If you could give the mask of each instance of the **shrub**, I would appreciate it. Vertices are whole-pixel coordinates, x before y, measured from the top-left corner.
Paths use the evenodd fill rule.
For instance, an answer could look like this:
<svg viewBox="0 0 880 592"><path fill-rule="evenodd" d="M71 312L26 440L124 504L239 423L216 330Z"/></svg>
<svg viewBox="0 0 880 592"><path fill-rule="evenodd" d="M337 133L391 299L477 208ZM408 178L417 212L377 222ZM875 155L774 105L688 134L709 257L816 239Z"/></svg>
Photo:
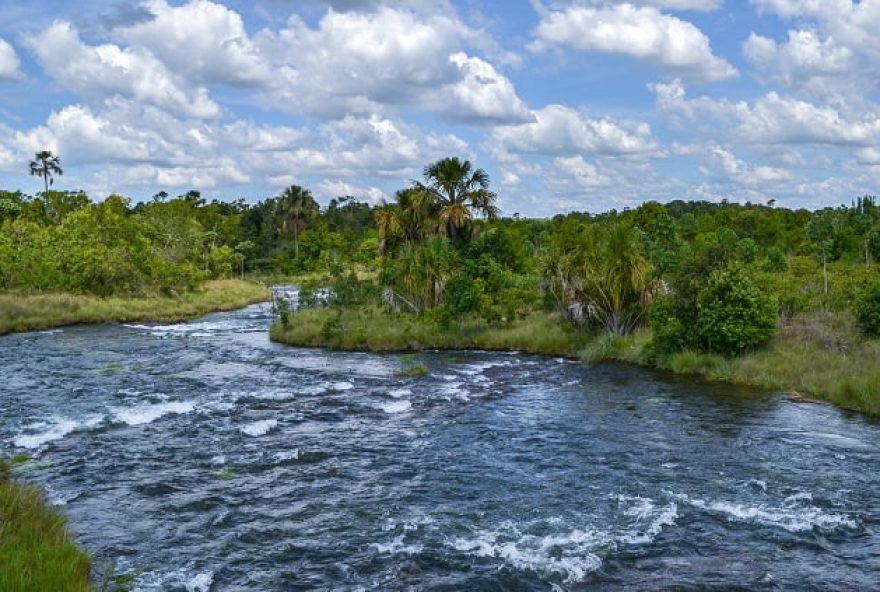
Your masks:
<svg viewBox="0 0 880 592"><path fill-rule="evenodd" d="M659 297L654 300L650 313L649 321L652 332L652 349L656 354L667 355L680 351L689 344L689 335L683 324L676 315L672 300L667 297Z"/></svg>
<svg viewBox="0 0 880 592"><path fill-rule="evenodd" d="M859 296L856 302L855 311L859 327L864 334L873 337L880 337L880 281L874 281L869 283Z"/></svg>
<svg viewBox="0 0 880 592"><path fill-rule="evenodd" d="M777 307L773 298L763 293L754 283L740 264L732 264L712 272L705 287L698 294L698 319L697 332L701 347L705 351L727 355L733 355L767 342L776 333L777 319Z"/></svg>

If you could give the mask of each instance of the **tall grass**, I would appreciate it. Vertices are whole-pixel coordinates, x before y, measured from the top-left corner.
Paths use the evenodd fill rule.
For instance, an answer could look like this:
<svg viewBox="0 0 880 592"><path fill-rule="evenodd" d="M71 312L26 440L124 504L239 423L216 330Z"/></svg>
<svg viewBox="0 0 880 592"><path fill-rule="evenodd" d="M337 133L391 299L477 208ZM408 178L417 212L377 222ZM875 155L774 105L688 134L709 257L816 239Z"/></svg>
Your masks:
<svg viewBox="0 0 880 592"><path fill-rule="evenodd" d="M536 312L505 325L490 327L478 320L466 320L457 326L444 328L426 319L407 314L391 314L375 307L352 307L343 309L327 308L305 309L291 316L288 326L276 322L269 334L274 341L308 347L326 347L334 349L371 351L419 351L429 349L481 349L503 351L519 351L560 356L576 357L587 339L585 335L566 326L556 314Z"/></svg>
<svg viewBox="0 0 880 592"><path fill-rule="evenodd" d="M102 298L96 296L48 293L42 294L10 293L0 294L0 335L12 332L35 330L74 324L144 321L175 322L194 318L213 311L230 310L270 299L271 295L265 287L249 282L233 279L208 281L197 290L172 297L158 296L135 298L112 297Z"/></svg>
<svg viewBox="0 0 880 592"><path fill-rule="evenodd" d="M496 327L473 321L464 321L460 327L443 329L425 319L408 315L392 315L375 307L340 309L313 309L297 312L286 327L278 323L271 330L272 340L300 346L373 351L416 351L430 349L477 349L527 352L582 359L587 362L617 360L723 382L790 391L827 401L844 408L880 415L880 341L861 338L851 314L815 312L798 316L786 322L775 339L767 347L733 358L688 351L665 357L657 357L652 350L650 332L643 328L626 337L592 333L571 329L557 314L537 312L506 325Z"/></svg>
<svg viewBox="0 0 880 592"><path fill-rule="evenodd" d="M20 483L12 479L8 464L0 458L0 591L9 592L84 592L93 590L89 580L91 566L89 556L77 548L68 534L66 518L57 510L48 506L43 495L38 487Z"/></svg>

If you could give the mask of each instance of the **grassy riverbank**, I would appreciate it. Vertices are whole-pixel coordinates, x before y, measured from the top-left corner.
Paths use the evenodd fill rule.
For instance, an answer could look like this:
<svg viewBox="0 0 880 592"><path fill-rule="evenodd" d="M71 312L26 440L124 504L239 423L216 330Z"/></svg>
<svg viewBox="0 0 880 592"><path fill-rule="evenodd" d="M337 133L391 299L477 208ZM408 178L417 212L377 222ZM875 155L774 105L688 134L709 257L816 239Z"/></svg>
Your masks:
<svg viewBox="0 0 880 592"><path fill-rule="evenodd" d="M251 282L230 279L206 281L199 289L173 297L157 296L132 298L116 297L103 298L95 296L51 293L31 294L13 292L0 294L0 335L8 333L35 330L74 324L132 322L136 321L177 322L194 318L211 312L237 309L253 303L269 300L272 296L265 287Z"/></svg>
<svg viewBox="0 0 880 592"><path fill-rule="evenodd" d="M93 590L89 580L91 563L88 555L76 547L68 533L66 517L56 509L49 507L39 487L21 483L12 478L9 465L0 458L0 590L11 592L84 592Z"/></svg>
<svg viewBox="0 0 880 592"><path fill-rule="evenodd" d="M292 316L288 328L277 322L270 331L274 341L300 346L365 351L416 351L434 349L478 349L504 351L512 350L581 359L585 361L618 360L716 381L791 391L830 402L844 408L880 416L880 341L861 339L851 316L843 313L813 313L797 317L785 323L776 338L765 348L734 358L688 352L660 358L652 353L650 332L642 330L627 338L590 334L570 328L554 313L536 312L507 326L493 327L470 321L446 330L424 319L408 315L391 315L374 306L343 309L320 308L301 311Z"/></svg>

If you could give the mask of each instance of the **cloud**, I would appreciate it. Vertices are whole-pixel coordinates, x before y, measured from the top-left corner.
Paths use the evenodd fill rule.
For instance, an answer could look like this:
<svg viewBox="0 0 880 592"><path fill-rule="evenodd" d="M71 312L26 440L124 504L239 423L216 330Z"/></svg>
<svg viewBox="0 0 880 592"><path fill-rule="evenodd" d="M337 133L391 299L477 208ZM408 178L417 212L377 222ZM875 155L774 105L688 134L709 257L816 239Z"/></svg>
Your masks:
<svg viewBox="0 0 880 592"><path fill-rule="evenodd" d="M113 44L90 46L82 42L76 30L70 23L57 22L38 34L26 37L24 43L34 54L44 70L66 89L87 97L102 99L110 95L120 95L193 117L211 118L220 116L221 109L210 97L206 88L198 86L191 86L186 80L172 72L150 53L138 48L122 48Z"/></svg>
<svg viewBox="0 0 880 592"><path fill-rule="evenodd" d="M850 49L839 45L830 37L823 40L814 31L798 30L788 32L788 41L780 44L773 40L753 33L743 45L743 54L761 76L768 80L780 82L788 87L811 89L821 92L830 78L843 77L850 72L854 64L853 53Z"/></svg>
<svg viewBox="0 0 880 592"><path fill-rule="evenodd" d="M715 146L706 150L704 159L707 164L700 168L705 174L718 176L744 186L763 186L767 184L790 182L795 176L788 170L778 167L751 164L739 159L729 150Z"/></svg>
<svg viewBox="0 0 880 592"><path fill-rule="evenodd" d="M291 18L286 27L276 32L263 30L254 38L263 55L273 56L273 69L278 77L265 97L269 105L294 112L332 117L348 113L368 114L386 111L390 108L412 107L430 110L450 119L489 123L521 121L528 117L528 112L509 80L483 59L470 56L462 50L477 34L454 17L443 14L421 15L406 10L383 7L373 12L327 12L313 28L297 16Z"/></svg>
<svg viewBox="0 0 880 592"><path fill-rule="evenodd" d="M689 99L680 81L669 84L656 84L652 86L657 98L657 106L659 110L686 121L706 124L714 135L734 134L742 141L767 144L800 144L865 146L880 141L880 114L876 111L860 111L846 112L839 108L826 105L818 105L808 101L771 92L759 97L750 105L743 101L734 103L727 100L704 97ZM718 127L718 121L729 122L736 127L726 129ZM707 122L705 118L713 118L715 122Z"/></svg>
<svg viewBox="0 0 880 592"><path fill-rule="evenodd" d="M163 62L171 71L201 83L218 83L232 85L259 85L267 83L272 73L266 59L250 39L239 14L223 5L205 0L193 0L181 6L171 6L164 0L148 0L142 5L153 17L115 28L114 35L128 45L144 48Z"/></svg>
<svg viewBox="0 0 880 592"><path fill-rule="evenodd" d="M708 37L690 22L662 13L654 7L636 7L629 3L596 8L577 5L558 10L545 11L535 32L536 40L532 45L533 50L540 51L553 46L567 46L578 50L630 56L682 77L700 81L717 81L731 79L738 75L736 69L725 60L713 55Z"/></svg>
<svg viewBox="0 0 880 592"><path fill-rule="evenodd" d="M369 188L362 179L379 178L405 184L407 179L416 177L424 164L450 154L468 155L467 143L452 134L425 133L415 126L376 115L365 117L350 116L317 126L301 127L258 125L241 119L226 123L174 116L155 107L116 97L96 106L70 105L51 113L44 124L18 131L0 126L0 168L11 170L24 166L12 159L13 154L31 154L40 149L49 149L60 156L70 170L99 169L87 184L117 191L127 188L146 188L153 192L161 188L218 187L239 185L258 180L268 180L273 187L310 178L323 178Z"/></svg>
<svg viewBox="0 0 880 592"><path fill-rule="evenodd" d="M492 141L501 150L513 153L534 153L550 155L601 154L606 155L655 156L660 150L651 132L650 126L644 123L617 122L607 118L593 119L569 107L561 105L550 105L545 108L533 111L534 121L518 125L497 127L492 132Z"/></svg>
<svg viewBox="0 0 880 592"><path fill-rule="evenodd" d="M554 165L558 175L555 179L560 180L564 183L573 185L580 188L590 188L607 186L612 183L612 179L604 174L600 173L596 166L584 160L583 156L577 155L570 157L559 157L554 160Z"/></svg>
<svg viewBox="0 0 880 592"><path fill-rule="evenodd" d="M331 199L335 197L346 196L352 196L358 199L365 200L374 205L378 205L389 200L389 196L380 189L374 186L367 186L352 184L344 181L327 179L319 184L316 193L320 197Z"/></svg>
<svg viewBox="0 0 880 592"><path fill-rule="evenodd" d="M24 77L20 69L20 60L14 48L4 39L0 38L0 81L5 80L18 80Z"/></svg>

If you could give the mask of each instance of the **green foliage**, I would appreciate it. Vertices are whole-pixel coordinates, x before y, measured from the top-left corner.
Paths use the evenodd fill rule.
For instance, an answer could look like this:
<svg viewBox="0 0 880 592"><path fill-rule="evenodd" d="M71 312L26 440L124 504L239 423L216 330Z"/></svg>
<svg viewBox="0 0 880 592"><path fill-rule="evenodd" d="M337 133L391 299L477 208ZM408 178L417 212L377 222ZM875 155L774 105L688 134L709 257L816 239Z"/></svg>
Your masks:
<svg viewBox="0 0 880 592"><path fill-rule="evenodd" d="M0 460L0 568L0 590L21 591L87 592L92 589L89 580L91 566L90 557L76 547L68 532L66 519L60 511L48 505L42 493L37 487L21 483L13 479L8 464Z"/></svg>
<svg viewBox="0 0 880 592"><path fill-rule="evenodd" d="M872 337L880 337L880 281L875 280L867 285L859 296L855 308L856 315L861 331L866 335Z"/></svg>
<svg viewBox="0 0 880 592"><path fill-rule="evenodd" d="M576 239L569 243L557 246L545 269L545 275L561 307L571 321L577 324L590 320L597 322L605 331L618 335L627 335L642 322L648 312L654 287L650 263L644 255L638 241L638 235L632 228L621 223L614 223L607 227L595 226L584 227Z"/></svg>
<svg viewBox="0 0 880 592"><path fill-rule="evenodd" d="M402 377L406 377L415 378L426 376L428 373L428 368L424 364L420 363L416 363L407 367L399 372L398 375Z"/></svg>
<svg viewBox="0 0 880 592"><path fill-rule="evenodd" d="M706 285L698 295L698 317L697 332L699 344L704 351L730 356L766 343L775 335L777 322L776 303L755 285L741 265L733 264L717 270L711 274Z"/></svg>

